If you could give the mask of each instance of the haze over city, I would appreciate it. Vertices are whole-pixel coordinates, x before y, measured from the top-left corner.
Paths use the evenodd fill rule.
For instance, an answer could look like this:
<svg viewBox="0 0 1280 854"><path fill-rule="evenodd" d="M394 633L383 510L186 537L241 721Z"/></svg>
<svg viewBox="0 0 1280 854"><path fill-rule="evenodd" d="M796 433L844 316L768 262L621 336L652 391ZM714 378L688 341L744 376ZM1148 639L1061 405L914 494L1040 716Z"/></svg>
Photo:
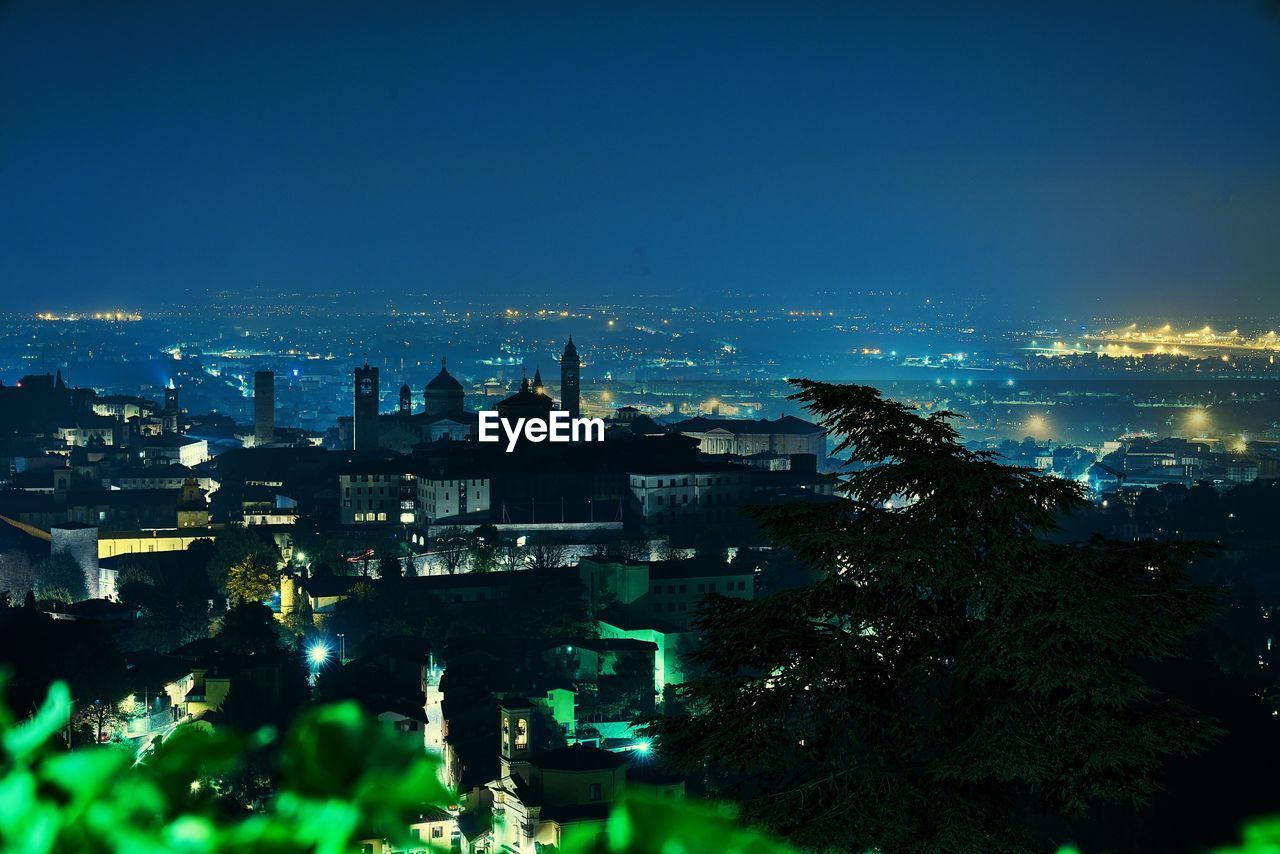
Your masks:
<svg viewBox="0 0 1280 854"><path fill-rule="evenodd" d="M1168 320L1273 314L1280 309L1280 159L1280 25L1254 0L1165 3L897 3L878 6L660 3L629 9L587 4L380 3L370 7L333 3L130 4L9 2L0 7L0 228L7 309L38 311L142 309L224 293L466 294L497 302L546 294L576 302L638 294L721 305L744 293L763 301L802 294L835 309L857 307L860 293L889 290L945 302L962 297L979 304L979 319L1157 312Z"/></svg>

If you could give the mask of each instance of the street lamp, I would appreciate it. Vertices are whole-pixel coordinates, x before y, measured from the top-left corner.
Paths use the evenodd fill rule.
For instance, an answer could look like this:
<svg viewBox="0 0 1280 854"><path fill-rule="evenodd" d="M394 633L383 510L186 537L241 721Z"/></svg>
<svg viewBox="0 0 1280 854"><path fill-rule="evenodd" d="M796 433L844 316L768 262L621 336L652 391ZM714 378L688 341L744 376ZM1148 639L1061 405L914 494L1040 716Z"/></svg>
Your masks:
<svg viewBox="0 0 1280 854"><path fill-rule="evenodd" d="M329 647L323 642L318 641L312 644L307 651L307 658L309 662L313 667L318 668L326 662L329 656Z"/></svg>
<svg viewBox="0 0 1280 854"><path fill-rule="evenodd" d="M340 640L340 664L345 665L346 661L345 650L345 633L339 633L335 636Z"/></svg>

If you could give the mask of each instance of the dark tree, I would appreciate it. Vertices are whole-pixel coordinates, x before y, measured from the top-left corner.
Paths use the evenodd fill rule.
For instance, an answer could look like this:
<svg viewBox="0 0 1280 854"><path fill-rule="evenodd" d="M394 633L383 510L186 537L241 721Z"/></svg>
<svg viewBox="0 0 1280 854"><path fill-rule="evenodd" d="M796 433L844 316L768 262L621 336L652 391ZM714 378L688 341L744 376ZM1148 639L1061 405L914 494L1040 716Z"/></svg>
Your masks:
<svg viewBox="0 0 1280 854"><path fill-rule="evenodd" d="M400 556L390 551L383 551L378 557L377 574L379 579L384 581L402 578L404 574L404 567Z"/></svg>
<svg viewBox="0 0 1280 854"><path fill-rule="evenodd" d="M460 571L465 567L468 555L469 537L466 529L459 526L449 526L439 530L434 538L436 549L436 557L450 575Z"/></svg>
<svg viewBox="0 0 1280 854"><path fill-rule="evenodd" d="M231 677L231 689L220 710L229 726L244 733L266 724L283 727L308 697L306 670L301 653L284 643L281 630L270 609L259 602L241 602L232 606L222 618L217 638L222 656L219 667Z"/></svg>
<svg viewBox="0 0 1280 854"><path fill-rule="evenodd" d="M39 564L36 571L36 588L40 598L70 602L82 601L88 597L88 592L84 569L69 555L64 553L53 555Z"/></svg>
<svg viewBox="0 0 1280 854"><path fill-rule="evenodd" d="M569 551L565 546L553 543L540 543L526 547L524 561L528 569L547 571L563 567L568 559Z"/></svg>
<svg viewBox="0 0 1280 854"><path fill-rule="evenodd" d="M695 553L697 557L717 559L722 562L727 561L728 553L724 538L720 531L714 528L703 528L695 534Z"/></svg>
<svg viewBox="0 0 1280 854"><path fill-rule="evenodd" d="M708 768L710 786L743 802L747 816L805 846L851 850L979 852L1027 850L1035 817L1079 814L1092 802L1145 803L1167 756L1200 750L1214 734L1213 725L1155 692L1134 665L1173 657L1213 609L1209 595L1188 585L1184 567L1202 552L1197 547L1164 543L1050 542L1058 514L1083 505L1077 484L999 464L991 454L963 448L946 412L924 417L869 388L799 381L796 395L838 437L837 450L866 465L841 480L848 502L763 508L756 513L766 533L823 574L816 583L752 601L710 596L698 618L704 643L692 656L701 675L679 690L679 703L690 712L646 720L666 759L687 769Z"/></svg>
<svg viewBox="0 0 1280 854"><path fill-rule="evenodd" d="M246 565L270 567L273 571L279 560L279 552L274 546L243 526L231 525L219 532L209 553L207 568L209 578L214 588L219 591L226 591L230 573L234 567Z"/></svg>
<svg viewBox="0 0 1280 854"><path fill-rule="evenodd" d="M31 608L13 609L0 620L0 656L7 674L6 694L13 707L25 715L33 711L46 694L50 683L60 679L69 682L76 710L82 711L95 702L113 706L130 695L130 685L124 658L109 627L97 621L55 620L36 609L33 603Z"/></svg>
<svg viewBox="0 0 1280 854"><path fill-rule="evenodd" d="M18 551L0 552L0 588L8 590L16 597L23 597L26 591L34 589L37 583L37 565L30 559L26 553Z"/></svg>
<svg viewBox="0 0 1280 854"><path fill-rule="evenodd" d="M500 549L502 542L502 535L495 525L487 524L478 527L471 532L468 542L469 561L472 572L490 572L499 568L500 554Z"/></svg>
<svg viewBox="0 0 1280 854"><path fill-rule="evenodd" d="M169 561L159 568L151 567L138 556L124 556L119 565L118 589L120 601L136 609L140 615L134 641L144 647L167 651L197 638L207 636L210 628L210 599L215 595L205 572L205 562L191 559Z"/></svg>
<svg viewBox="0 0 1280 854"><path fill-rule="evenodd" d="M277 650L279 639L278 625L269 607L257 602L242 602L231 606L222 618L220 629L216 636L224 652L242 655L265 655Z"/></svg>

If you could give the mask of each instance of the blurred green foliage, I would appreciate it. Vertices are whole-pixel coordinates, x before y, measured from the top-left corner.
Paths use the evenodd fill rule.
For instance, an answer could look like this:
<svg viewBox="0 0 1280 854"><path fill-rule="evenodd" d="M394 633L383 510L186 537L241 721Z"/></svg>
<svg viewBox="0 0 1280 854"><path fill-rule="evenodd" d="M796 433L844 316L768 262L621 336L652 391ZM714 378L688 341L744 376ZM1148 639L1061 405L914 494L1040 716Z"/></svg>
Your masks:
<svg viewBox="0 0 1280 854"><path fill-rule="evenodd" d="M359 850L359 841L386 837L396 849L421 848L422 841L408 839L409 826L426 808L456 803L458 798L438 781L436 760L371 720L352 702L321 706L305 710L279 744L278 791L260 809L242 810L223 794L226 782L246 753L278 739L268 727L249 737L193 725L178 727L166 741L136 761L132 752L114 745L65 751L61 738L72 702L66 684L56 682L36 715L20 722L0 703L3 754L0 758L0 850L28 854L69 851L204 854L235 851L306 852L329 854ZM565 841L564 852L661 851L785 852L793 850L737 823L728 807L655 800L637 794L615 809L604 836L593 831Z"/></svg>
<svg viewBox="0 0 1280 854"><path fill-rule="evenodd" d="M1240 845L1217 849L1213 854L1280 854L1280 816L1273 816L1249 822L1245 827Z"/></svg>
<svg viewBox="0 0 1280 854"><path fill-rule="evenodd" d="M245 753L278 739L269 727L249 737L195 726L181 726L162 744L140 758L116 745L65 750L61 737L72 704L68 687L55 682L38 713L18 722L2 701L0 710L0 851L33 854L68 851L203 854L238 851L331 854L359 850L359 841L386 837L397 850L422 847L422 841L408 839L408 827L426 808L456 803L458 798L438 781L436 760L366 717L353 702L314 707L303 712L280 743L279 791L259 810L232 809L220 793L220 781L236 767ZM795 849L739 822L735 809L719 804L658 799L639 790L615 806L603 834L594 828L565 835L564 854L619 852L675 854L714 851L729 854L784 854ZM1216 854L1275 854L1280 851L1280 819L1267 819L1247 826L1241 846L1221 849ZM1058 854L1078 854L1074 848L1061 848Z"/></svg>
<svg viewBox="0 0 1280 854"><path fill-rule="evenodd" d="M408 826L427 806L454 803L455 797L438 782L436 761L369 720L351 702L305 710L283 740L279 754L281 788L262 810L240 810L220 797L221 780L234 769L246 751L277 738L269 728L250 737L194 726L178 727L168 739L140 759L118 746L64 750L59 736L67 721L71 698L65 684L56 682L37 714L20 723L0 704L3 751L0 768L0 849L9 852L185 852L260 851L332 854L358 849L359 839L386 836L394 843L408 843Z"/></svg>
<svg viewBox="0 0 1280 854"><path fill-rule="evenodd" d="M636 854L692 854L696 852L723 852L735 854L785 854L795 849L737 821L737 811L723 804L658 799L641 793L631 793L625 801L616 805L608 820L605 833L601 836L594 829L565 833L564 851L585 854L604 854L608 852L632 852Z"/></svg>

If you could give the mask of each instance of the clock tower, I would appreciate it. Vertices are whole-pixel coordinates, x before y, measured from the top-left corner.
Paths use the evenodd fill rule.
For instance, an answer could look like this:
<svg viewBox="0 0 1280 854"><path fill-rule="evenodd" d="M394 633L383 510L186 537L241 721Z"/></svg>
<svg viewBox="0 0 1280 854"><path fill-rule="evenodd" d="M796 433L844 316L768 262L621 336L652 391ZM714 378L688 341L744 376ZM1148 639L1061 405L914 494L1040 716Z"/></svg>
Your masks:
<svg viewBox="0 0 1280 854"><path fill-rule="evenodd" d="M580 418L580 360L574 344L570 335L560 361L561 381L560 386L561 408L568 411L571 418Z"/></svg>
<svg viewBox="0 0 1280 854"><path fill-rule="evenodd" d="M375 367L370 367L366 360L364 365L355 369L354 376L353 450L359 453L373 453L378 447L379 370Z"/></svg>

